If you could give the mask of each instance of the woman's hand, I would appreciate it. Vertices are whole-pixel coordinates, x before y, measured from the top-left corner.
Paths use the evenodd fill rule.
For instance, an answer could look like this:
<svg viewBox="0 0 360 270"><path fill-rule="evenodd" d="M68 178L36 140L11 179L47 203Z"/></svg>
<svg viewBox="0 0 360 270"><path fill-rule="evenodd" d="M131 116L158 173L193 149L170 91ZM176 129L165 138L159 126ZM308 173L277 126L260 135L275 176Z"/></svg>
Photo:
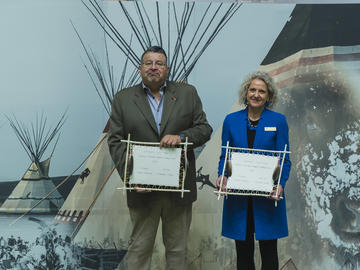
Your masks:
<svg viewBox="0 0 360 270"><path fill-rule="evenodd" d="M279 184L279 187L277 197L276 194L276 186L273 187L273 190L270 196L268 197L271 199L275 201L278 201L282 199L283 197L282 198L283 194L283 188L281 184Z"/></svg>
<svg viewBox="0 0 360 270"><path fill-rule="evenodd" d="M226 190L227 178L225 175L223 178L222 188L221 186L221 191L224 192ZM216 183L216 187L219 192L220 188L220 187L222 175L221 175L217 178Z"/></svg>

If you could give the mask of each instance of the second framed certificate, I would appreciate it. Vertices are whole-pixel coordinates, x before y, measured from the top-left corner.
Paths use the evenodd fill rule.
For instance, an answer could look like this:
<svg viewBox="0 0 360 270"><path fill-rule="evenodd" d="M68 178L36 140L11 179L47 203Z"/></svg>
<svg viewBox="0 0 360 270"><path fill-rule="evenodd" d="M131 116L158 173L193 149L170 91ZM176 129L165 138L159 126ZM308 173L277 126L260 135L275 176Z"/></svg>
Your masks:
<svg viewBox="0 0 360 270"><path fill-rule="evenodd" d="M275 151L271 150L255 149L232 147L231 148L227 142L227 146L223 146L226 150L224 166L223 165L222 175L224 176L226 171L227 179L225 190L219 191L214 191L219 195L240 195L263 196L267 197L271 195L275 190L278 195L279 185L279 180L281 176L285 155L290 153L287 149L287 144L283 151ZM222 176L220 186L223 186L224 177Z"/></svg>
<svg viewBox="0 0 360 270"><path fill-rule="evenodd" d="M232 173L227 182L227 188L234 190L247 190L270 193L273 189L274 185L273 174L279 162L279 157L270 155L272 156L258 154L254 154L241 152L233 152L231 155Z"/></svg>

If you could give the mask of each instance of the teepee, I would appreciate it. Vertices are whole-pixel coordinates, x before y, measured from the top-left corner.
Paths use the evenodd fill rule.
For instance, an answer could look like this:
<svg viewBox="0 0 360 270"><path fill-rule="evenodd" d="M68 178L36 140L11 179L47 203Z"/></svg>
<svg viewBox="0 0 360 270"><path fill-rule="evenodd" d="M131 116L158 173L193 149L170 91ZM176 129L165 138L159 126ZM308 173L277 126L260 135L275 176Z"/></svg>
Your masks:
<svg viewBox="0 0 360 270"><path fill-rule="evenodd" d="M25 213L31 210L31 213L52 213L57 211L64 201L62 195L57 191L54 192L33 209L33 207L51 191L56 188L49 176L49 172L50 162L59 138L59 135L54 144L53 150L48 158L42 161L41 160L44 153L59 132L65 121L65 112L53 129L46 127L47 119L43 116L37 118L35 124L31 124L31 128L27 127L23 124L19 122L16 118L12 119L8 117L9 122L19 141L29 157L31 164L24 174L20 181L16 186L10 195L1 206L0 212L5 213L17 213L15 214Z"/></svg>
<svg viewBox="0 0 360 270"><path fill-rule="evenodd" d="M126 250L131 230L131 224L126 201L126 195L115 188L121 186L121 178L116 170L107 170L106 181L101 187L91 206L89 206L86 216L81 225L76 228L74 242L79 245L94 248L114 248ZM201 55L225 24L237 10L242 5L238 4L228 5L224 14L221 17L219 11L223 4L215 5L210 3L200 19L200 24L194 27L197 29L187 44L182 38L192 14L194 16L194 11L195 3L187 3L183 4L183 14L178 14L178 5L167 3L168 13L175 13L177 15L168 19L178 22L178 34L175 34L175 44L173 50L168 50L168 59L171 71L170 75L170 79L187 81L188 76ZM136 30L137 37L142 41L141 34L148 43L141 43L144 48L155 44L168 44L164 41L164 37L170 38L163 33L155 34L154 29L159 29L164 26L160 22L156 22L156 26L148 29L134 26L135 20L129 13L125 7L125 3L120 3L120 5L128 21ZM155 249L153 257L153 267L156 269L162 269L164 257L163 247L161 243L161 233L159 233L155 243ZM114 37L118 44L123 46L131 62L134 61L137 66L141 61L134 56L142 54L140 53L135 53L132 48L121 42ZM193 247L190 251L191 258L197 258L199 254L197 249L203 244L202 239L196 238L197 241L193 242ZM142 18L148 18L148 16L142 2L132 3ZM199 30L203 26L207 29L211 29L210 22L206 22L206 17L212 21L218 19L218 24L212 25L214 31L205 39L206 30ZM156 17L168 22L166 18L162 17L158 13ZM156 2L156 5L159 9L165 7ZM215 7L215 12L211 15L211 7ZM156 35L152 38L148 36L151 32ZM97 8L96 3L90 2ZM106 25L108 20L103 20ZM201 212L198 219L202 218ZM204 43L199 47L203 39ZM196 232L201 228L195 228ZM178 21L177 16L182 19ZM167 33L166 27L164 32ZM144 32L140 32L141 28Z"/></svg>
<svg viewBox="0 0 360 270"><path fill-rule="evenodd" d="M360 9L360 5L296 5L289 19L258 69L267 72L272 76L279 89L279 101L275 110L284 113L288 120L291 155L293 166L291 176L285 188L290 236L278 241L279 259L281 269L321 269L327 266L335 267L336 263L332 257L337 247L339 264L337 268L342 269L349 265L347 257L356 262L359 245L355 238L349 237L344 242L336 234L336 226L359 226L355 219L360 215L352 208L350 195L346 196L346 191L357 188L359 169L358 160L359 152L358 141L359 135L357 122L360 114L358 93L360 73L360 37L352 34L359 31L359 20L356 15ZM232 242L220 237L222 204L208 198L204 192L200 192L198 200L194 206L191 230L196 233L189 236L189 246L203 238L203 245L199 252L199 257L191 257L196 269L236 269L236 259ZM201 178L217 179L216 166L220 152L221 140L221 129L216 132L201 153L197 161L197 169L201 171ZM335 199L347 207L324 207ZM240 104L234 104L229 112L241 109ZM256 251L255 263L260 266L260 256ZM341 219L348 213L353 213L353 218ZM315 230L313 223L322 225ZM344 172L343 178L335 177ZM315 165L310 169L311 160ZM309 220L308 216L313 216L313 221ZM307 150L310 144L312 151ZM343 193L338 192L343 188Z"/></svg>
<svg viewBox="0 0 360 270"><path fill-rule="evenodd" d="M187 81L188 77L202 54L239 8L242 4L207 4L203 3L199 12L195 11L196 3L155 3L155 8L145 7L143 2L113 3L119 5L123 13L121 23L128 22L133 32L134 41L126 42L117 29L105 15L96 1L88 0L86 5L107 35L125 55L126 59L123 73L117 85L107 48L105 54L106 72L103 72L100 63L92 52L82 43L93 70L86 68L105 108L110 114L109 106L115 93L124 87L125 77L130 77L130 86L139 80L137 69L140 62L139 56L148 47L152 45L161 45L167 52L170 69L169 80ZM76 226L73 232L74 241L77 245L89 248L121 249L126 251L131 230L131 225L125 194L116 189L122 182L118 172L114 169L107 144L107 128L105 128L84 169L68 197L56 216L55 221ZM204 238L194 237L189 252L193 265L204 264L210 254L199 258L200 250L204 250ZM161 233L158 233L153 254L153 269L162 269L164 256ZM136 70L129 76L125 76L127 62L131 63ZM209 209L205 207L195 216L201 220ZM150 10L155 11L155 20L150 23ZM202 229L198 226L191 230L195 236ZM193 21L197 21L200 23L190 26ZM210 216L213 222L217 217ZM214 200L211 194L209 200ZM193 29L194 33L189 33Z"/></svg>
<svg viewBox="0 0 360 270"><path fill-rule="evenodd" d="M261 65L259 69L269 73L274 79L280 90L280 100L277 110L285 114L288 119L293 166L290 180L286 187L287 197L289 227L293 232L291 236L283 241L279 247L284 257L292 258L299 269L316 269L333 267L339 269L350 267L348 262L359 263L358 254L360 247L359 241L354 235L359 232L359 207L352 204L358 195L359 163L357 158L360 153L358 145L360 108L359 103L360 61L360 36L353 33L359 33L360 27L359 20L360 4L346 4L324 5L296 5L288 21ZM334 260L332 254L338 254Z"/></svg>
<svg viewBox="0 0 360 270"><path fill-rule="evenodd" d="M180 6L184 9L179 13L179 5L167 3L166 8L169 17L164 17L166 28L160 20L160 4L156 1L155 6L156 13L152 23L150 17L142 2L119 3L123 17L129 24L133 32L132 36L136 36L135 43L130 37L128 42L105 15L97 1L88 0L86 6L102 28L106 34L125 55L126 59L121 77L116 84L113 66L110 64L108 50L105 42L106 72L101 68L100 63L92 51L88 50L80 38L92 68L92 72L85 66L90 76L96 90L108 114L110 114L110 105L113 97L116 92L139 81L139 76L137 69L140 62L139 56L147 47L157 44L168 47L168 58L170 69L169 79L186 81L188 76L193 69L197 61L216 36L241 5L237 4L231 4L223 11L221 3L212 9L210 3L205 11L191 39L187 43L182 39L187 31L189 21L194 12L195 3L185 3ZM88 220L88 215L96 215L96 218L104 219L104 215L108 215L105 211L101 200L105 200L106 204L110 202L110 207L114 213L109 215L116 219L118 215L114 207L119 204L115 203L119 196L123 199L123 195L117 194L113 200L111 193L102 191L109 186L119 186L122 182L116 171L112 172L113 163L109 153L107 142L107 125L93 151L83 172L55 218L56 222L72 224L77 224L77 230L81 229L83 221ZM100 229L86 229L92 222L85 222L84 233L99 238L98 243L108 238L115 238L121 242L120 238L114 237L107 230L107 226L102 226L97 222L92 226L100 226ZM127 63L132 63L135 69L130 75L126 76ZM129 10L137 14L139 23L135 21L134 15ZM147 27L143 24L145 19L149 23ZM92 230L98 230L97 235L92 234ZM121 204L127 211L126 202ZM168 31L177 29L175 34ZM134 48L140 48L138 53ZM117 185L108 182L115 181ZM100 210L94 211L97 206ZM170 12L175 15L170 16Z"/></svg>
<svg viewBox="0 0 360 270"><path fill-rule="evenodd" d="M80 226L85 219L89 212L89 209L96 199L113 166L112 159L110 155L107 140L109 120L90 155L83 171L80 175L71 191L55 217L55 222ZM125 87L128 87L138 81L139 75L135 72L127 76L126 72L128 64L128 57L125 61L122 74L120 79L115 79L113 67L110 62L106 39L104 39L105 45L106 68L103 69L95 53L86 47L78 32L74 26L76 33L81 43L90 63L91 69L86 65L84 65L86 70L103 105L108 115L110 115L111 102L116 92ZM120 185L120 177L118 183Z"/></svg>

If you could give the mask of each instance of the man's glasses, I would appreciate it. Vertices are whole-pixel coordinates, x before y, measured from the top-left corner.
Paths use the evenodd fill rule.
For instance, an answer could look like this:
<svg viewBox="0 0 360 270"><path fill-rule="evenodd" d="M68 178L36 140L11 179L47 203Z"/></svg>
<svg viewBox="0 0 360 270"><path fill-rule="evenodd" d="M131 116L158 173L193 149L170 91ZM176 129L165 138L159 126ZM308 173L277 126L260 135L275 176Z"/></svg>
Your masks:
<svg viewBox="0 0 360 270"><path fill-rule="evenodd" d="M154 65L156 66L154 67L161 68L162 68L166 66L166 63L164 63L160 61L153 62L151 61L145 61L147 62L143 62L142 65L147 68L149 68L153 66Z"/></svg>

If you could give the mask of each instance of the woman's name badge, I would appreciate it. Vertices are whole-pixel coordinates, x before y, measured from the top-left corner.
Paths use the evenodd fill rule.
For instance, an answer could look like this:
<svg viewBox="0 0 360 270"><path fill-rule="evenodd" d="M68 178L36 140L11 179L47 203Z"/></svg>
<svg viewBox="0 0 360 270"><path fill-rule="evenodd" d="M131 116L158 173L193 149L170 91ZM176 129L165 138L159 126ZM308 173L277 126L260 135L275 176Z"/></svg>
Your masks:
<svg viewBox="0 0 360 270"><path fill-rule="evenodd" d="M276 131L276 127L265 127L265 129L264 127L265 131Z"/></svg>

